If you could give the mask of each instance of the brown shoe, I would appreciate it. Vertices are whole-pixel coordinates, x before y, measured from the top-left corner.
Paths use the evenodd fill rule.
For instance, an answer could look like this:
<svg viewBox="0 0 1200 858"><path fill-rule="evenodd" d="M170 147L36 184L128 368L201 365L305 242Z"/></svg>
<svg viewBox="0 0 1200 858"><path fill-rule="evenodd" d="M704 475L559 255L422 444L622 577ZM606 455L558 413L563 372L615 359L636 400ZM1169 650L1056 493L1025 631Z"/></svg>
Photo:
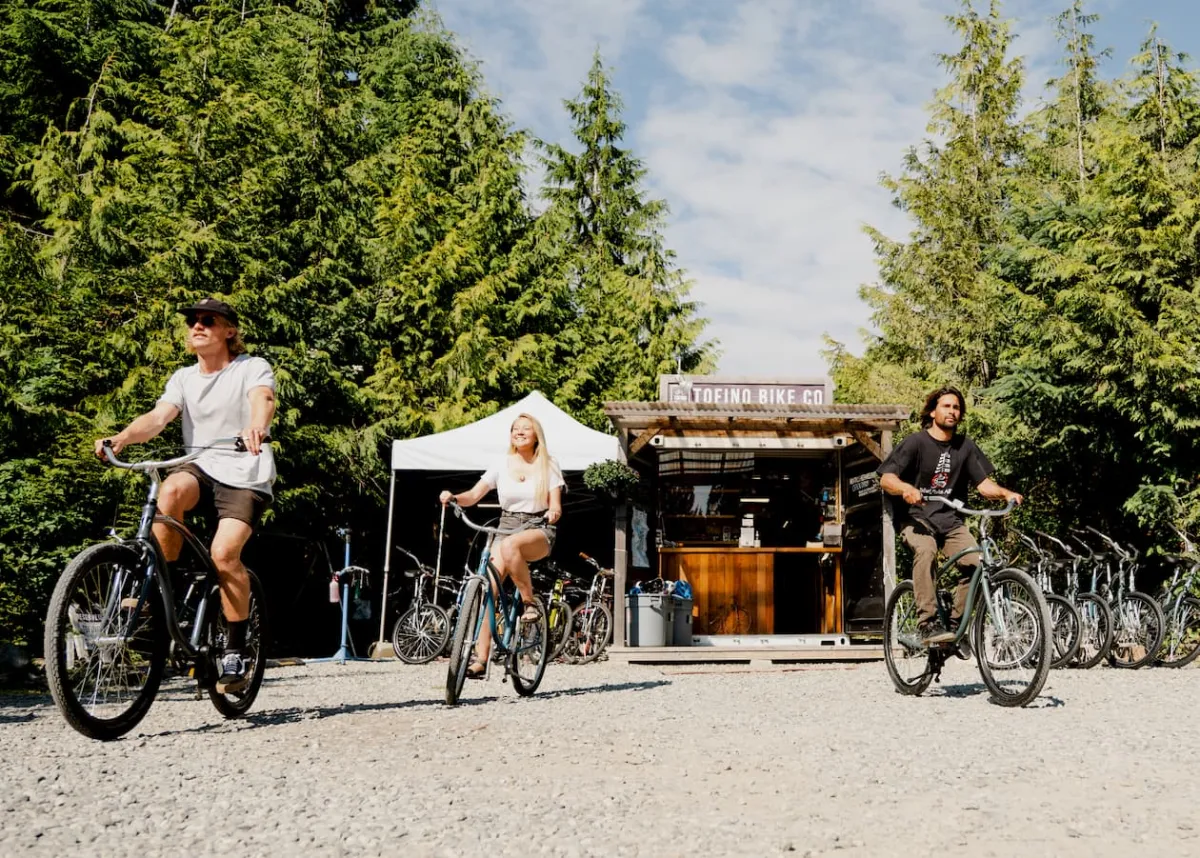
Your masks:
<svg viewBox="0 0 1200 858"><path fill-rule="evenodd" d="M946 629L937 617L919 623L918 628L922 643L927 646L951 642L955 637L954 633Z"/></svg>

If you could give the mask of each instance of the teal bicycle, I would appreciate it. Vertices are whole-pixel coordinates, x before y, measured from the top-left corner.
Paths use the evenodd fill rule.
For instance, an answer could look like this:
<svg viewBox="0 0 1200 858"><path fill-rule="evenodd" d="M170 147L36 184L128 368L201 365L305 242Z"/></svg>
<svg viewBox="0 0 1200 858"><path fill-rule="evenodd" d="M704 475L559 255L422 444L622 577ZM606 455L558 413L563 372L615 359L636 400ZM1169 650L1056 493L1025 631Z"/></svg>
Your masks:
<svg viewBox="0 0 1200 858"><path fill-rule="evenodd" d="M460 699L474 647L486 621L491 624L493 651L487 662L501 661L505 664L506 678L511 677L514 689L522 696L533 695L540 684L550 657L550 635L546 611L540 599L534 599L538 619L530 621L520 619L526 609L517 593L502 585L498 571L491 561L492 539L486 539L476 571L467 578L459 599L454 631L451 640L445 699L447 705L456 705ZM455 513L470 529L494 538L508 536L537 524L536 520L526 527L508 531L477 524L469 519L458 504L451 503Z"/></svg>
<svg viewBox="0 0 1200 858"><path fill-rule="evenodd" d="M920 696L940 676L945 663L953 656L969 660L973 651L982 678L995 703L1008 707L1024 706L1039 696L1052 665L1052 626L1048 607L1040 588L1024 570L1003 566L1004 561L988 534L988 520L1010 514L1015 503L1011 502L1001 510L972 510L958 501L934 496L928 500L944 502L962 514L979 518L980 545L956 553L935 571L935 581L951 571L960 558L972 553L980 553L980 562L970 580L965 610L954 639L944 644L925 645L918 627L919 620L912 581L899 582L889 597L886 607L884 629L884 652L887 669L898 693ZM944 625L948 624L952 601L949 592L939 589L937 610Z"/></svg>

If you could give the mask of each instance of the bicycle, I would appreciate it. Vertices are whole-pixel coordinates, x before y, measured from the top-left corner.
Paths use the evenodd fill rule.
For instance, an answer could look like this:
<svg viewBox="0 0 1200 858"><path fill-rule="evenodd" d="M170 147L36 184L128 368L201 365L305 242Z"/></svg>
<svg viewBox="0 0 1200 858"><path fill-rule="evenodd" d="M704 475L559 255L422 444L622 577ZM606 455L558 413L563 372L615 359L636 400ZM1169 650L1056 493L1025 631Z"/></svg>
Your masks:
<svg viewBox="0 0 1200 858"><path fill-rule="evenodd" d="M450 618L446 611L436 604L437 592L434 588L433 598L427 599L426 590L436 587L434 570L420 561L415 555L402 547L396 546L397 550L411 559L416 567L403 571L405 576L414 580L412 601L409 608L398 618L393 628L392 639L394 651L399 658L408 664L422 664L431 661L443 652L450 638Z"/></svg>
<svg viewBox="0 0 1200 858"><path fill-rule="evenodd" d="M1186 532L1176 527L1171 526L1182 542L1183 553L1169 558L1169 562L1174 568L1172 576L1163 586L1158 596L1158 601L1164 613L1164 635L1157 657L1157 664L1167 667L1178 668L1192 663L1200 654L1200 600L1193 595L1200 576L1200 557L1192 540Z"/></svg>
<svg viewBox="0 0 1200 858"><path fill-rule="evenodd" d="M1131 669L1143 667L1155 659L1161 646L1165 622L1162 609L1152 597L1136 589L1136 572L1138 565L1137 549L1125 548L1092 526L1085 526L1085 530L1098 537L1112 550L1112 554L1094 553L1093 560L1101 565L1105 574L1102 594L1108 601L1113 613L1113 641L1107 655L1110 666ZM1081 537L1084 531L1076 531L1076 535Z"/></svg>
<svg viewBox="0 0 1200 858"><path fill-rule="evenodd" d="M1035 531L1035 535L1057 546L1064 555L1071 571L1067 579L1067 596L1078 610L1080 618L1080 645L1072 666L1079 669L1090 669L1106 658L1111 648L1114 630L1112 611L1108 603L1098 592L1098 564L1092 563L1093 552L1085 543L1075 540L1084 553L1074 550L1062 540L1041 531ZM1090 590L1080 590L1080 580L1089 565L1091 569Z"/></svg>
<svg viewBox="0 0 1200 858"><path fill-rule="evenodd" d="M612 570L602 568L595 559L581 551L579 556L593 567L595 572L584 602L573 611L573 626L563 649L563 658L570 663L577 664L593 662L601 656L611 641L613 623L611 609L607 603L608 597L606 593L607 583L613 576Z"/></svg>
<svg viewBox="0 0 1200 858"><path fill-rule="evenodd" d="M494 651L485 666L485 680L490 670L491 661L504 659L506 678L511 676L514 689L522 696L533 695L542 680L549 655L549 631L546 611L540 599L532 601L539 618L530 622L521 621L520 617L525 609L520 598L507 592L491 559L492 540L488 539L483 546L477 568L466 580L460 599L450 648L445 697L447 705L456 705L460 697L474 648L484 622L490 622ZM477 533L505 537L535 526L536 521L512 531L480 525L472 521L458 504L451 502L456 516Z"/></svg>
<svg viewBox="0 0 1200 858"><path fill-rule="evenodd" d="M925 645L920 630L912 580L900 581L887 599L884 628L884 653L887 670L899 694L921 695L935 679L939 681L942 669L951 655L967 658L969 651L963 647L969 634L973 634L973 651L982 678L996 703L1005 706L1025 706L1038 696L1050 671L1052 649L1049 610L1040 589L1025 571L1011 567L1005 568L987 532L987 519L1008 515L1016 505L1012 500L1001 510L970 510L960 501L933 496L927 500L945 503L964 515L980 517L980 545L957 552L935 571L934 581L955 567L958 560L971 553L980 553L980 561L969 581L965 611L953 640L943 644ZM937 610L944 624L948 624L950 593L939 592Z"/></svg>
<svg viewBox="0 0 1200 858"><path fill-rule="evenodd" d="M573 624L573 610L564 597L565 588L572 584L571 579L565 577L561 569L551 561L546 561L539 571L547 582L553 578L547 599L548 609L548 625L550 640L550 660L553 661L561 656Z"/></svg>
<svg viewBox="0 0 1200 858"><path fill-rule="evenodd" d="M1032 567L1031 576L1042 590L1049 608L1053 633L1053 652L1052 669L1058 669L1066 666L1074 660L1079 652L1081 636L1081 621L1079 612L1070 599L1055 593L1052 581L1054 572L1058 570L1060 564L1033 539L1023 532L1009 529L1032 553Z"/></svg>
<svg viewBox="0 0 1200 858"><path fill-rule="evenodd" d="M226 718L242 717L257 698L265 667L266 613L264 592L258 577L249 570L250 606L244 655L248 681L239 692L217 692L221 655L229 631L221 609L217 572L207 549L184 524L157 511L163 470L194 461L203 450L232 444L234 450L245 451L241 437L229 437L171 460L131 463L118 460L106 443L104 453L113 466L146 474L150 483L135 537L88 546L69 563L55 585L47 616L44 641L46 671L52 697L66 721L84 736L105 741L119 738L143 720L158 691L169 657L197 680L197 695L204 689L217 710ZM170 568L151 529L155 523L166 525L181 536L186 550ZM172 575L183 582L184 597L176 601Z"/></svg>

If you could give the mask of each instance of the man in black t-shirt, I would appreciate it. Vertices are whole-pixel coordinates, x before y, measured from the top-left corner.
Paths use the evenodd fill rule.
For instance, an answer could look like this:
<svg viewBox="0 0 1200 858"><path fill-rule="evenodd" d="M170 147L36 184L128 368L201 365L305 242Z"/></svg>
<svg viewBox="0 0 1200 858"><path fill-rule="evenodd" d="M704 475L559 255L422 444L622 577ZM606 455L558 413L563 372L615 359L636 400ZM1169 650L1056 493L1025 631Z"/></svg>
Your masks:
<svg viewBox="0 0 1200 858"><path fill-rule="evenodd" d="M913 585L922 639L928 644L952 641L964 611L970 576L980 561L977 551L964 556L956 562L962 576L955 591L949 630L943 627L936 613L936 585L932 574L939 548L947 557L977 544L959 512L942 503L925 504L928 497L938 496L965 502L969 485L974 485L982 496L990 500L1023 502L1022 495L1001 487L991 477L995 468L969 437L957 434L957 428L966 411L965 400L956 388L944 387L929 394L920 415L922 430L904 439L878 468L883 491L893 496L893 518L906 545L913 551Z"/></svg>

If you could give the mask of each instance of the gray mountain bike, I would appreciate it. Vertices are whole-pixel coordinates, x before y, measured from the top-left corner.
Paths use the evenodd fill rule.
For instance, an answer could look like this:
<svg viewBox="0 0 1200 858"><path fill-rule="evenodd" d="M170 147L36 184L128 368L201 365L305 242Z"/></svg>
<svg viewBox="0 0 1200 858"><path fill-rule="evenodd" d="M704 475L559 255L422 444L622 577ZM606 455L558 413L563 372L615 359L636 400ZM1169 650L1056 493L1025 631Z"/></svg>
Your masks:
<svg viewBox="0 0 1200 858"><path fill-rule="evenodd" d="M250 571L250 607L245 647L242 651L249 681L240 691L223 693L215 688L228 629L222 613L217 573L207 549L182 523L159 512L157 503L164 470L195 460L204 449L221 447L245 451L241 437L219 439L186 455L166 461L122 462L106 447L107 460L114 466L144 473L151 481L135 537L86 547L65 569L54 588L45 625L45 665L51 693L63 717L79 732L93 739L112 740L124 735L141 721L155 698L170 658L182 674L190 674L226 719L246 714L259 692L265 667L266 615L264 590L256 575ZM178 561L169 567L151 528L156 523L165 524L182 536L184 548Z"/></svg>
<svg viewBox="0 0 1200 858"><path fill-rule="evenodd" d="M960 558L971 553L980 553L980 562L970 580L965 611L954 639L944 644L926 645L922 639L912 580L899 582L887 600L884 627L884 653L887 670L899 694L921 695L939 676L950 657L969 658L971 650L965 646L969 635L981 676L995 703L1008 707L1025 706L1039 695L1052 666L1052 628L1048 606L1040 588L1024 570L1002 566L1003 562L988 534L988 519L1008 515L1016 505L1012 501L1002 510L972 510L956 500L934 497L928 499L945 503L964 515L979 517L980 545L956 553L935 571L935 582L953 569ZM940 591L937 609L944 625L948 623L951 600L949 592Z"/></svg>

